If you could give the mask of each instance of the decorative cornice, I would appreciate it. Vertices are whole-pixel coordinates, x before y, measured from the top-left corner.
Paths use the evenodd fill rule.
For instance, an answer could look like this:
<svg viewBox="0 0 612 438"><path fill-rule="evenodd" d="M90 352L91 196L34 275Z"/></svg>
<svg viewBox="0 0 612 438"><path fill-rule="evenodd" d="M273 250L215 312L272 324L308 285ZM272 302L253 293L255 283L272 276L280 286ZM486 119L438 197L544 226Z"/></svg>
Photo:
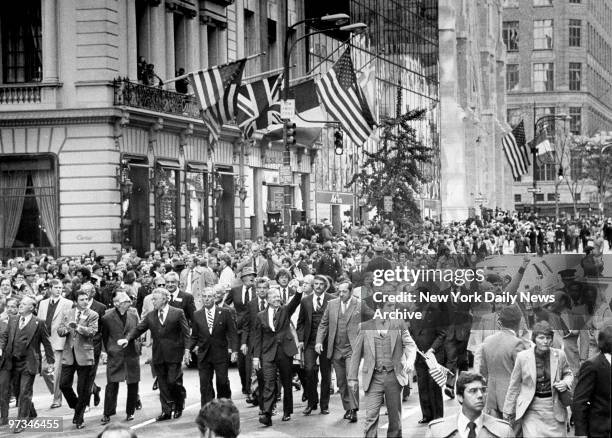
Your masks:
<svg viewBox="0 0 612 438"><path fill-rule="evenodd" d="M122 116L122 111L118 108L84 108L80 109L58 110L60 109L33 111L22 111L0 112L0 127L36 126L86 124L106 123L110 124L113 123L115 118Z"/></svg>

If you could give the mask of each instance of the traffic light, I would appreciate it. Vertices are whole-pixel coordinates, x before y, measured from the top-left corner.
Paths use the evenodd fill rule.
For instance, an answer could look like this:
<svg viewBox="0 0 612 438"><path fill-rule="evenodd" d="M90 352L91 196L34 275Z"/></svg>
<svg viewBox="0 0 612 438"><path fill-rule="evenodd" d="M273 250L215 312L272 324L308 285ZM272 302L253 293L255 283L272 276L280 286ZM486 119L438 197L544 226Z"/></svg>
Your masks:
<svg viewBox="0 0 612 438"><path fill-rule="evenodd" d="M342 155L343 153L343 134L341 130L336 130L334 134L334 150L336 155Z"/></svg>
<svg viewBox="0 0 612 438"><path fill-rule="evenodd" d="M285 144L286 148L288 148L296 144L296 124L291 122L285 122L284 126L285 132Z"/></svg>
<svg viewBox="0 0 612 438"><path fill-rule="evenodd" d="M556 193L556 201L560 201L560 193Z"/></svg>

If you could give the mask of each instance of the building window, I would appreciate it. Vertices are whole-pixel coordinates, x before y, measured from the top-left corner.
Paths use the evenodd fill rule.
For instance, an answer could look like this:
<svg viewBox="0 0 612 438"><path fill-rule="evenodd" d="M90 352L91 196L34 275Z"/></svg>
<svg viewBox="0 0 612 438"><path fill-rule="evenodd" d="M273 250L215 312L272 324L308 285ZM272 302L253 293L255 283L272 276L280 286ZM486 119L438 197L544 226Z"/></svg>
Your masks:
<svg viewBox="0 0 612 438"><path fill-rule="evenodd" d="M570 125L570 132L574 135L581 135L581 107L569 107Z"/></svg>
<svg viewBox="0 0 612 438"><path fill-rule="evenodd" d="M581 0L569 0L569 3L580 4L581 2Z"/></svg>
<svg viewBox="0 0 612 438"><path fill-rule="evenodd" d="M503 40L506 47L507 51L519 51L519 21L503 21L502 34Z"/></svg>
<svg viewBox="0 0 612 438"><path fill-rule="evenodd" d="M555 201L556 195L555 197L555 193L548 193L547 196L547 201Z"/></svg>
<svg viewBox="0 0 612 438"><path fill-rule="evenodd" d="M155 170L155 179L154 186L156 205L156 245L161 245L167 241L176 247L180 240L179 228L180 224L179 208L180 190L179 192L180 177L178 167L178 161L176 164L170 160L159 160Z"/></svg>
<svg viewBox="0 0 612 438"><path fill-rule="evenodd" d="M575 193L574 195L574 199L576 202L580 202L581 200L581 193Z"/></svg>
<svg viewBox="0 0 612 438"><path fill-rule="evenodd" d="M55 160L48 156L0 156L0 208L3 213L0 216L0 260L24 255L32 245L42 253L56 255L59 234L58 225L58 212L56 167Z"/></svg>
<svg viewBox="0 0 612 438"><path fill-rule="evenodd" d="M541 202L544 201L544 194L540 193L536 193L535 195L536 199L537 202Z"/></svg>
<svg viewBox="0 0 612 438"><path fill-rule="evenodd" d="M267 39L268 43L267 54L269 60L268 69L276 69L279 65L278 47L277 40L277 22L271 19L267 19Z"/></svg>
<svg viewBox="0 0 612 438"><path fill-rule="evenodd" d="M535 63L533 69L533 88L535 92L549 91L553 91L554 87L554 63Z"/></svg>
<svg viewBox="0 0 612 438"><path fill-rule="evenodd" d="M549 50L553 48L553 19L546 19L544 20L534 20L534 50Z"/></svg>
<svg viewBox="0 0 612 438"><path fill-rule="evenodd" d="M581 87L581 63L575 63L571 62L573 63L569 63L569 89L572 91L580 91Z"/></svg>
<svg viewBox="0 0 612 438"><path fill-rule="evenodd" d="M573 181L577 181L583 178L584 176L582 159L580 156L576 156L576 154L572 154L570 161L570 167L571 177Z"/></svg>
<svg viewBox="0 0 612 438"><path fill-rule="evenodd" d="M509 64L505 67L507 68L506 73L506 87L507 91L514 91L518 90L519 86L519 64Z"/></svg>
<svg viewBox="0 0 612 438"><path fill-rule="evenodd" d="M186 174L186 187L187 221L186 226L187 240L191 247L199 248L201 245L210 240L209 232L208 213L209 204L208 193L208 173L205 173L203 166L199 166L195 165L188 165L188 170Z"/></svg>
<svg viewBox="0 0 612 438"><path fill-rule="evenodd" d="M517 7L519 6L519 0L503 0L502 3L502 7L506 8Z"/></svg>
<svg viewBox="0 0 612 438"><path fill-rule="evenodd" d="M508 124L512 127L515 127L522 120L523 116L522 110L519 108L508 108L507 111L507 120Z"/></svg>
<svg viewBox="0 0 612 438"><path fill-rule="evenodd" d="M569 19L569 47L581 47L581 20L577 19Z"/></svg>
<svg viewBox="0 0 612 438"><path fill-rule="evenodd" d="M25 0L21 2L4 5L0 22L2 43L2 70L4 83L19 83L38 82L42 80L42 37L41 4L40 0Z"/></svg>
<svg viewBox="0 0 612 438"><path fill-rule="evenodd" d="M533 0L533 5L534 7L547 6L552 6L552 0Z"/></svg>
<svg viewBox="0 0 612 438"><path fill-rule="evenodd" d="M255 13L247 9L244 9L244 44L245 56L253 55L258 52L259 36L257 33L256 18ZM256 58L246 63L244 73L245 76L250 76L255 74L261 70L259 64L260 60ZM267 57L271 56L268 52Z"/></svg>
<svg viewBox="0 0 612 438"><path fill-rule="evenodd" d="M558 165L554 164L554 160L551 160L552 164L538 162L540 161L536 159L536 170L535 172L536 180L541 181L554 181L557 176Z"/></svg>
<svg viewBox="0 0 612 438"><path fill-rule="evenodd" d="M515 194L514 197L514 202L517 203L521 203L521 194Z"/></svg>

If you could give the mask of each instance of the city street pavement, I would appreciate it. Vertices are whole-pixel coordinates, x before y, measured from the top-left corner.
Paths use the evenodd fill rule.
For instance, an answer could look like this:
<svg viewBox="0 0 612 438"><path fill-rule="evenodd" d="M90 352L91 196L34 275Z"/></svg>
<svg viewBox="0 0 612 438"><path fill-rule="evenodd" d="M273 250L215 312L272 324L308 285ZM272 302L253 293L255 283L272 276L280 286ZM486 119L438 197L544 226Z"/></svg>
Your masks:
<svg viewBox="0 0 612 438"><path fill-rule="evenodd" d="M330 400L330 415L322 415L318 412L304 417L301 412L305 407L305 403L301 402L301 391L294 391L294 413L290 422L281 422L282 412L273 417L273 427L265 427L258 423L258 408L245 404L245 396L240 393L240 383L237 368L230 368L230 377L234 400L240 412L241 426L240 437L253 438L326 437L362 437L364 411L359 411L359 422L352 424L342 418L344 413L339 394L334 394ZM197 370L187 369L184 374L184 385L187 391L186 409L180 419L157 423L154 419L160 412L159 391L152 391L152 381L149 365L143 365L140 392L143 408L136 412L135 420L128 424L140 437L153 438L184 437L197 438L199 433L194 421L200 408L199 395L199 382ZM103 393L101 393L102 403L97 407L92 406L90 412L85 415L85 428L78 431L71 422L73 413L65 403L61 408L49 409L52 399L39 375L36 380L34 401L39 417L61 416L63 420L64 433L35 432L31 431L25 432L23 436L47 438L62 437L94 437L104 428L99 422L102 415ZM403 403L403 436L413 438L423 437L428 427L417 424L421 417L416 386L414 382L413 390L408 400ZM125 410L126 387L121 383L117 409L118 415L112 417L112 421L125 423ZM451 400L444 396L444 409L445 415L455 414L460 408L456 400ZM379 430L379 436L385 437L389 418L381 414ZM104 390L105 382L105 366L100 366L96 381ZM0 428L0 436L7 436L9 431L6 425ZM9 415L15 415L16 409L12 407ZM361 402L363 406L364 396L362 391ZM380 414L386 412L384 406Z"/></svg>
<svg viewBox="0 0 612 438"><path fill-rule="evenodd" d="M301 413L305 406L301 399L302 392L294 391L294 413L290 422L281 422L282 412L273 417L273 427L265 427L258 423L258 408L246 404L244 395L240 394L240 383L237 368L230 368L230 377L234 400L240 412L241 426L241 437L263 438L284 437L357 437L362 435L364 411L359 412L359 422L351 424L341 418L344 414L339 394L334 394L330 400L330 415L322 415L317 412L305 417ZM129 423L139 437L151 438L177 436L190 436L194 438L198 437L198 429L194 422L200 406L199 397L199 381L197 369L186 369L184 375L184 385L187 391L186 409L181 419L157 423L153 420L160 412L159 391L152 391L152 380L149 366L143 364L140 391L143 408L135 413L135 420ZM77 430L71 421L74 412L64 403L61 408L49 409L52 399L41 377L37 375L34 391L34 401L39 417L62 417L64 429L63 433L38 432L28 431L23 434L28 437L91 437L97 435L104 427L99 423L102 416L103 392L101 392L102 401L98 407L92 406L90 412L85 414L85 429ZM423 437L427 428L417 423L421 416L416 393L416 383L408 401L403 404L403 436L408 437ZM117 414L111 420L125 423L125 411L126 385L121 383L119 392ZM458 406L456 402L445 398L445 413L455 413ZM100 366L96 381L104 390L105 382L105 366ZM388 420L386 416L381 415L381 436L385 437ZM0 429L0 436L6 436L10 429L3 425ZM11 408L9 415L13 417L16 413L16 408ZM363 392L360 398L363 404Z"/></svg>

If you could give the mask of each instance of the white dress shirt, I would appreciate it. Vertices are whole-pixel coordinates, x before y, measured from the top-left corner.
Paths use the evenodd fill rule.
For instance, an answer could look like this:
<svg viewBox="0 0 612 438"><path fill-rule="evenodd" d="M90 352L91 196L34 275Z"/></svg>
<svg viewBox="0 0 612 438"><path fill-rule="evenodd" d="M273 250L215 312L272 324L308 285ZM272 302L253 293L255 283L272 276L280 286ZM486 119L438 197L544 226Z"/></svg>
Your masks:
<svg viewBox="0 0 612 438"><path fill-rule="evenodd" d="M270 328L275 332L276 330L274 326L274 319L275 309L270 306L268 308L268 320Z"/></svg>
<svg viewBox="0 0 612 438"><path fill-rule="evenodd" d="M166 319L168 314L169 309L169 305L167 303L163 308L157 311L157 316L159 320L160 312L161 312L163 316L161 319L162 323L165 322Z"/></svg>
<svg viewBox="0 0 612 438"><path fill-rule="evenodd" d="M471 421L460 411L458 415L458 432L460 438L467 438L469 433L468 423ZM476 425L475 432L477 438L483 426L484 418L482 414L473 421Z"/></svg>
<svg viewBox="0 0 612 438"><path fill-rule="evenodd" d="M604 353L604 355L606 358L608 362L612 364L612 362L611 353Z"/></svg>
<svg viewBox="0 0 612 438"><path fill-rule="evenodd" d="M313 309L314 311L318 310L318 298L320 297L321 306L323 306L324 300L324 296L323 292L322 294L318 296L314 293L312 293Z"/></svg>
<svg viewBox="0 0 612 438"><path fill-rule="evenodd" d="M32 314L30 313L29 315L25 316L20 316L19 323L19 327L25 327L29 323L31 318L32 318ZM24 322L22 324L22 317Z"/></svg>

